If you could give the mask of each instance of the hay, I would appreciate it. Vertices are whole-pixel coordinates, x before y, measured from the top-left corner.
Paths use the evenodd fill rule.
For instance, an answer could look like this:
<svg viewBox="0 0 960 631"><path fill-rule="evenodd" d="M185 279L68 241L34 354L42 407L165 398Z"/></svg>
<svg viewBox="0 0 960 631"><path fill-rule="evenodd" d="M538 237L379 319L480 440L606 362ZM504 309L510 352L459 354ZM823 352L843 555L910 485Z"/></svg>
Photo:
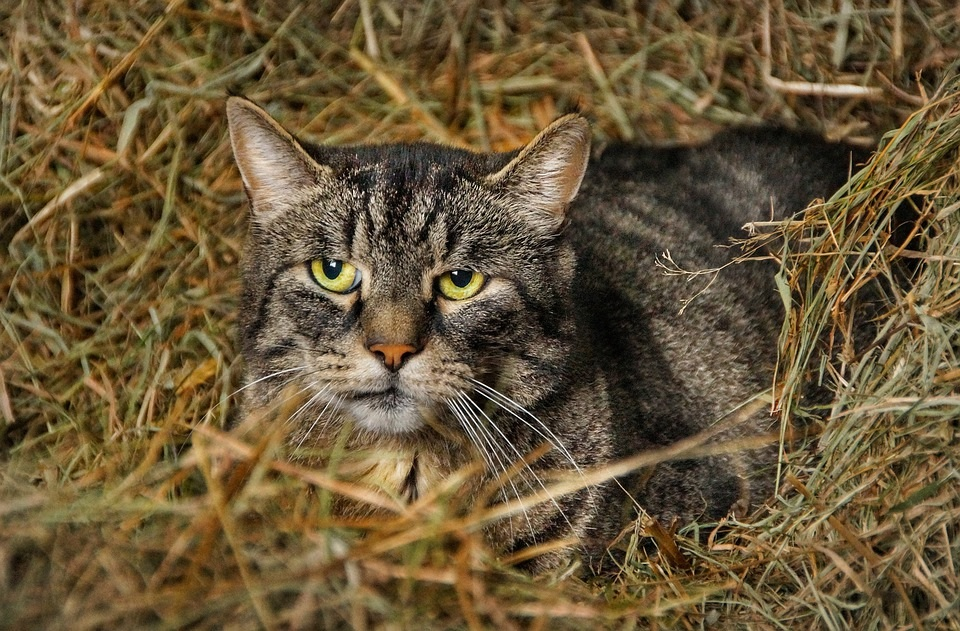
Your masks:
<svg viewBox="0 0 960 631"><path fill-rule="evenodd" d="M793 454L779 508L754 526L761 529L749 547L755 555L776 553L752 588L761 591L766 605L777 604L777 620L801 621L811 617L827 628L889 628L904 624L925 629L957 622L958 574L956 535L960 519L960 499L956 494L960 453L957 353L960 348L960 258L956 257L960 227L955 213L960 206L960 81L953 80L927 105L886 137L872 161L831 202L811 207L803 218L782 228L783 283L794 295L782 345L783 408L794 407L812 373L836 393L815 451ZM867 336L856 332L868 318L874 320L875 334ZM908 216L911 239L898 234L895 227Z"/></svg>
<svg viewBox="0 0 960 631"><path fill-rule="evenodd" d="M358 0L332 6L277 2L257 10L240 3L123 4L94 0L84 4L26 3L0 11L0 247L0 626L12 628L261 627L571 628L643 625L845 628L960 626L957 385L960 120L952 61L958 57L960 10L930 1L870 8L864 3L772 3L758 15L735 2L627 7L505 3L374 3ZM493 149L514 147L558 114L579 107L594 120L598 138L693 139L730 123L773 120L821 129L832 136L869 140L892 128L878 155L844 194L781 231L784 288L793 292L780 355L784 410L798 410L801 380L819 377L837 392L817 444L786 453L786 483L768 510L749 523L731 523L704 544L660 532L661 556L640 544L651 532L624 533L629 558L617 576L587 582L571 573L534 580L489 557L475 527L483 515L449 516L456 488L378 521L331 518L330 492L356 493L329 473L296 467L283 458L277 435L235 437L218 430L235 411L238 374L232 331L238 286L236 266L245 226L242 194L225 139L223 98L240 91L266 105L292 128L330 142L424 138ZM925 236L916 252L885 243L894 206L920 200ZM849 336L850 326L868 316L877 320L876 340Z"/></svg>

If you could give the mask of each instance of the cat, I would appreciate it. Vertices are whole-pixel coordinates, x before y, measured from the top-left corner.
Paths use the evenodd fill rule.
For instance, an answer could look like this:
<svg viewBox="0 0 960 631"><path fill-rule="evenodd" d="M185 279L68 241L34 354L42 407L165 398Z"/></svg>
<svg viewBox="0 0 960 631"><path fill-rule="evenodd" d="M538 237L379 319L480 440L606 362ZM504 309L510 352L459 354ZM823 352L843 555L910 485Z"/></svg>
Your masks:
<svg viewBox="0 0 960 631"><path fill-rule="evenodd" d="M621 459L713 430L703 447L725 445L742 437L768 437L766 444L669 460L614 481L592 484L511 513L487 527L487 539L504 555L557 539L572 538L574 545L533 557L530 566L539 571L567 562L576 549L592 564L639 508L665 525L716 519L755 508L769 497L775 481L778 425L767 405L740 407L771 387L783 309L770 260L727 266L736 251L722 247L749 222L783 218L836 191L847 179L856 156L849 146L778 128L733 128L698 146L654 147L616 143L591 156L591 130L585 118L573 113L556 120L519 151L479 153L427 143L331 147L298 140L250 100L232 96L227 103L231 145L251 207L248 239L243 258L239 337L246 368L242 419L287 426L289 446L307 462L319 462L333 454L367 454L340 473L406 503L432 492L477 461L483 471L461 490L468 502L505 503L551 487L559 471L575 478ZM684 268L720 270L691 282L663 271L664 254ZM365 510L344 500L342 511Z"/></svg>

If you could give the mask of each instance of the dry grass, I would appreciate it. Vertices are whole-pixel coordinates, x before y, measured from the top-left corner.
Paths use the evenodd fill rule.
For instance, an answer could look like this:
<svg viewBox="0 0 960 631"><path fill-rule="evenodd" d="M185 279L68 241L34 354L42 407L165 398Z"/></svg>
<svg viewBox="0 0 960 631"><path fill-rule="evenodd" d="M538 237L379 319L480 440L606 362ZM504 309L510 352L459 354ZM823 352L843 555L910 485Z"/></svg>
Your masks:
<svg viewBox="0 0 960 631"><path fill-rule="evenodd" d="M275 2L260 10L241 2L124 4L94 0L84 3L28 3L0 11L0 267L0 628L228 627L565 628L642 626L812 628L956 627L960 624L958 318L960 303L960 114L956 80L960 11L947 1L771 3L757 12L731 0L580 8L579 3L319 3ZM598 138L690 139L731 123L772 120L822 129L826 134L870 141L891 128L882 149L846 193L785 229L783 287L793 292L781 350L785 408L793 409L801 378L819 375L837 391L831 419L811 448L787 454L784 485L770 510L701 546L681 537L674 554L648 555L638 546L619 575L589 582L570 575L531 579L488 557L476 532L477 515L451 519L443 496L372 524L329 517L330 491L343 489L328 472L300 469L281 458L276 435L243 441L217 430L234 411L239 368L232 342L239 252L245 223L242 194L225 139L224 97L233 90L265 104L292 128L328 142L423 138L497 149L516 146L558 114L578 106L593 119ZM919 200L925 218L922 248L903 252L885 242L893 206ZM869 313L877 319L877 340L855 340L847 331Z"/></svg>

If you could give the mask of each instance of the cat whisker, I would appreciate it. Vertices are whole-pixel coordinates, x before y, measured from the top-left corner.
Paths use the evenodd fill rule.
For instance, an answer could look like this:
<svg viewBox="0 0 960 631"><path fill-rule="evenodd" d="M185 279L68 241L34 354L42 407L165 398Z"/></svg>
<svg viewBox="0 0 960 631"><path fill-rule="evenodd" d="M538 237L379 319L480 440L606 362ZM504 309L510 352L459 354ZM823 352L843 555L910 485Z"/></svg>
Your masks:
<svg viewBox="0 0 960 631"><path fill-rule="evenodd" d="M310 369L304 365L300 365L290 368L283 369L265 375L242 386L231 393L227 398L231 398L252 387L267 380L275 378L279 376L293 372L306 372ZM295 376L284 381L282 386L284 386L292 382Z"/></svg>
<svg viewBox="0 0 960 631"><path fill-rule="evenodd" d="M276 371L268 374L258 379L246 384L226 395L225 400L231 400L243 391L256 385L264 381L281 375L299 371L305 371L309 368L305 366L297 366ZM205 415L207 419L212 418L213 414L223 405L224 401L223 399L208 409ZM284 386L292 382L295 376L286 380L283 385Z"/></svg>
<svg viewBox="0 0 960 631"><path fill-rule="evenodd" d="M226 396L226 400L230 400L245 390L270 379L283 375L300 372L305 373L310 369L306 366L301 365L275 371L265 375L238 388ZM269 407L264 409L272 411L282 405L293 397L287 397L272 401ZM214 412L223 404L222 400L209 409L206 413L204 423L213 417ZM281 390L289 384L298 376L294 375L284 380L281 386ZM180 453L180 449L178 448L175 455L179 457ZM292 395L296 396L299 392Z"/></svg>
<svg viewBox="0 0 960 631"><path fill-rule="evenodd" d="M460 422L466 434L476 448L496 479L501 480L501 485L499 490L505 502L509 500L502 482L509 483L517 500L521 502L521 509L533 536L534 530L528 516L519 491L514 483L512 476L507 475L509 467L499 455L502 450L498 449L490 434L484 429L481 421L474 411L469 408L470 400L463 392L458 392L456 398L447 400L448 405L455 416ZM509 526L513 538L513 526L512 521Z"/></svg>
<svg viewBox="0 0 960 631"><path fill-rule="evenodd" d="M468 410L464 408L457 398L452 399L448 398L446 401L448 406L453 414L459 422L484 461L488 468L498 471L500 469L494 459L476 433L474 426L474 420Z"/></svg>
<svg viewBox="0 0 960 631"><path fill-rule="evenodd" d="M518 473L526 472L532 477L534 482L546 493L547 489L543 481L537 473L535 469L529 465L526 461L525 455L521 453L513 443L503 432L496 423L494 423L482 408L465 393L461 391L458 395L465 404L475 410L473 417L479 422L480 419L477 414L481 415L486 422L487 426L491 427L499 434L503 441L503 444L507 445L516 458L515 462L521 465ZM555 497L547 493L550 501L571 530L575 532L573 526L560 506ZM527 517L527 512L522 499L512 481L512 475L509 479L517 499L520 503L525 517ZM531 535L533 540L537 539L531 527ZM508 471L504 469L501 475L507 475ZM505 451L501 450L506 457L507 455ZM489 432L485 431L489 437Z"/></svg>
<svg viewBox="0 0 960 631"><path fill-rule="evenodd" d="M284 408L289 403L298 401L301 396L315 386L315 382L310 382L310 377L316 374L316 371L307 366L298 366L298 367L277 371L258 379L244 387L248 387L268 379L292 372L296 373L283 380L276 388L282 396L272 398L268 406L260 409L264 418L270 418L273 413ZM330 389L330 385L325 385L314 393L293 412L280 419L284 426L289 426L308 409L326 392ZM298 387L294 388L289 387L298 379L304 380Z"/></svg>
<svg viewBox="0 0 960 631"><path fill-rule="evenodd" d="M314 392L292 413L283 421L286 424L292 423L318 400L323 394L329 390L329 385L325 385L318 390ZM311 389L313 384L303 384L303 386L288 396L286 400L292 400Z"/></svg>
<svg viewBox="0 0 960 631"><path fill-rule="evenodd" d="M449 401L458 407L464 416L464 420L472 425L473 433L471 437L489 466L496 476L502 478L513 487L515 497L520 498L520 494L513 481L514 476L508 475L512 458L505 450L500 447L492 433L487 430L483 421L475 411L476 407L466 394L459 391L455 400ZM484 414L484 418L489 425L489 420ZM482 441L482 445L477 441Z"/></svg>
<svg viewBox="0 0 960 631"><path fill-rule="evenodd" d="M523 460L522 454L492 421L487 414L472 401L466 393L458 392L457 397L466 412L476 423L476 427L484 436L488 444L494 452L500 464L498 473L502 476L506 476L512 463ZM493 427L513 453L512 456L498 444L497 440L487 427ZM512 481L512 476L508 476L508 480ZM519 498L520 494L514 493Z"/></svg>
<svg viewBox="0 0 960 631"><path fill-rule="evenodd" d="M230 400L248 388L255 386L267 380L291 373L304 372L308 370L307 366L301 365L272 372L246 384L227 395L225 400ZM214 413L224 402L220 401L206 412L205 419L211 419ZM282 404L290 398L286 398L272 402L270 406L266 409L271 411ZM281 389L293 382L297 375L293 375L282 382Z"/></svg>
<svg viewBox="0 0 960 631"><path fill-rule="evenodd" d="M321 433L329 423L330 417L324 418L331 406L335 407L334 402L342 399L342 394L338 397L329 398L310 426L304 433L296 445L296 449L300 449L304 443L317 427L318 424L323 420L321 427ZM313 395L310 399L298 412L298 414L309 405L310 405L322 395L326 393L331 386L325 385L323 388Z"/></svg>
<svg viewBox="0 0 960 631"><path fill-rule="evenodd" d="M567 448L548 426L544 424L541 420L514 400L495 389L476 379L469 377L467 379L476 386L474 391L479 395L507 412L553 446L572 466L577 473L582 477L584 473Z"/></svg>

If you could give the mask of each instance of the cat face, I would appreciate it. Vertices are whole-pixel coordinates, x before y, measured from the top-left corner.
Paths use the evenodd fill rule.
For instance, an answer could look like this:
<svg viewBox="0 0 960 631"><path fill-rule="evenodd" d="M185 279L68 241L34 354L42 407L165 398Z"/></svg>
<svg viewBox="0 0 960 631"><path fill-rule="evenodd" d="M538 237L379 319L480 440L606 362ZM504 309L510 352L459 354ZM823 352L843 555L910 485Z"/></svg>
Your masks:
<svg viewBox="0 0 960 631"><path fill-rule="evenodd" d="M348 419L367 432L387 436L411 435L428 427L449 426L464 414L478 416L499 396L528 407L551 390L550 372L563 369L573 256L562 235L563 213L578 189L585 168L589 142L587 123L575 115L559 120L517 154L483 155L425 144L335 149L302 145L251 102L234 98L228 104L232 145L251 204L251 226L244 266L244 311L241 315L241 333L250 397L255 407L279 405L281 398L295 392L299 404L290 419L301 425L301 434Z"/></svg>

